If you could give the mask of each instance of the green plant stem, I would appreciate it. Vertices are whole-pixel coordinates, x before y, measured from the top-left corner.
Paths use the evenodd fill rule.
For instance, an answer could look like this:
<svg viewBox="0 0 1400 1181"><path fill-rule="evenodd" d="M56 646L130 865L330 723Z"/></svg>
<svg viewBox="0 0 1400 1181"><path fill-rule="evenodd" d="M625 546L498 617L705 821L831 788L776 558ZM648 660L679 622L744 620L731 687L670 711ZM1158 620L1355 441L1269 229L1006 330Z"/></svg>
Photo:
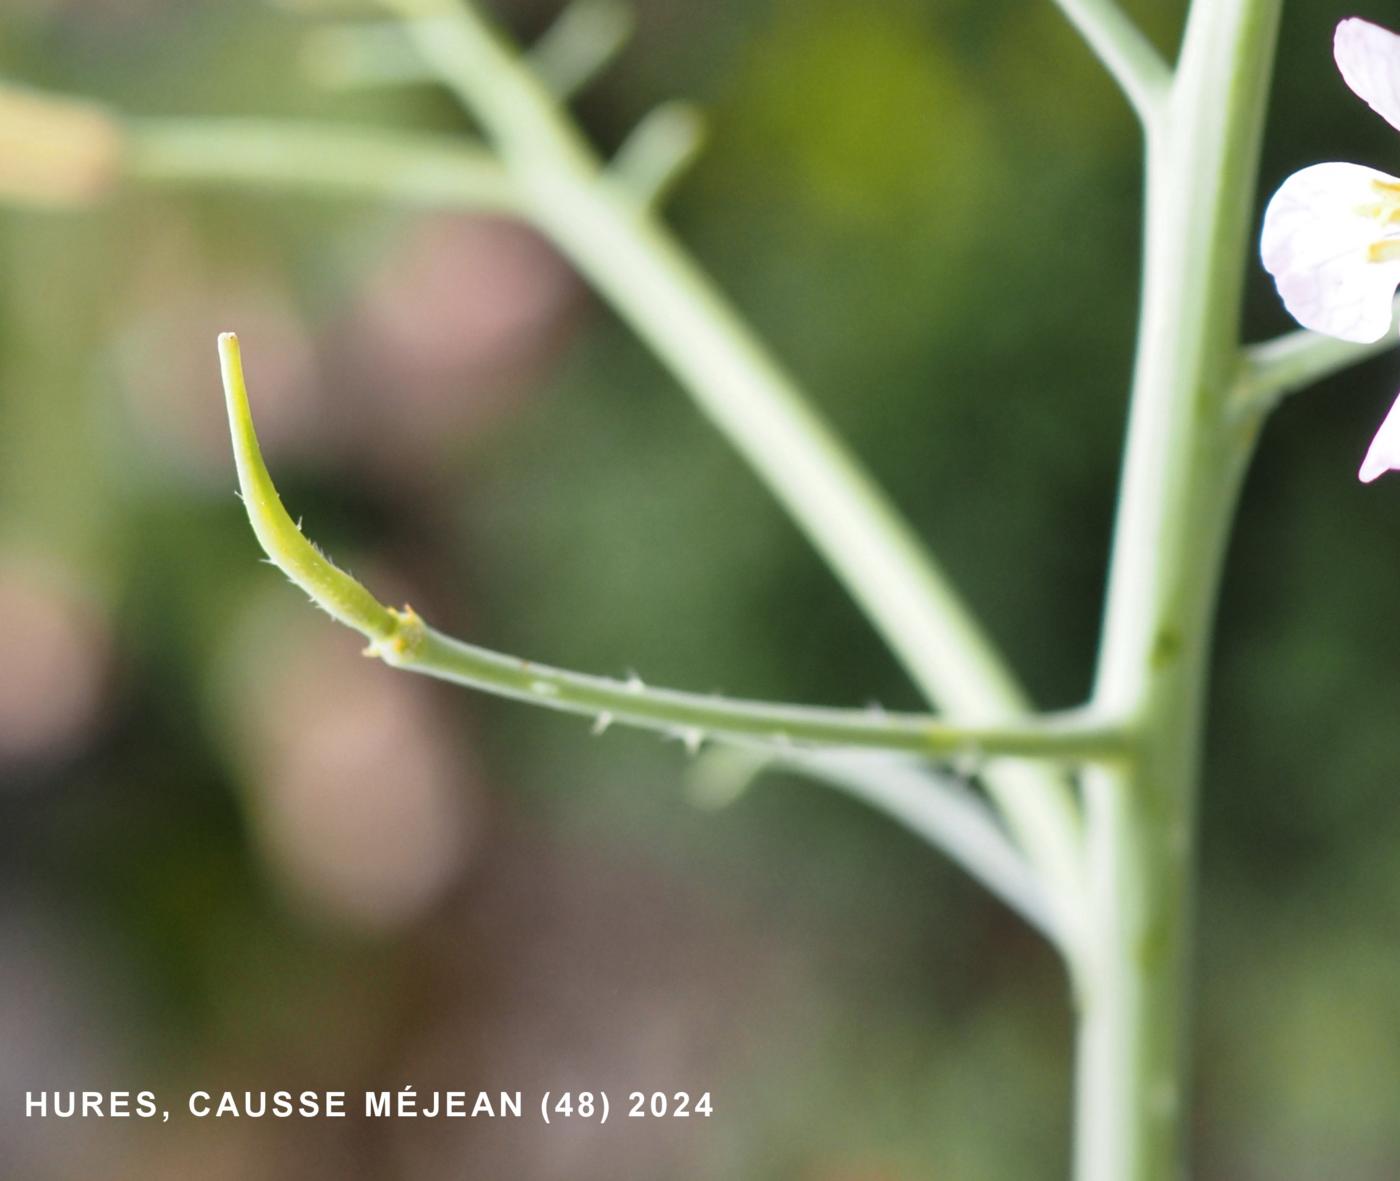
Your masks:
<svg viewBox="0 0 1400 1181"><path fill-rule="evenodd" d="M913 753L932 758L1036 757L1077 764L1088 758L1115 762L1126 753L1125 737L1085 713L1052 714L998 725L959 726L925 715L804 707L738 700L650 688L637 678L614 680L549 667L456 640L427 626L410 607L400 611L382 605L363 584L335 565L304 536L283 505L263 459L254 428L237 336L227 332L219 338L220 361L240 491L254 534L270 560L334 619L363 633L370 642L367 652L393 666L558 710L589 715L606 726L615 723L660 730L696 746L706 739L762 743L781 748L801 745L872 748Z"/></svg>
<svg viewBox="0 0 1400 1181"><path fill-rule="evenodd" d="M135 119L124 122L125 146L121 167L128 179L161 185L220 185L378 199L434 207L447 206L518 215L522 204L514 182L490 153L447 137L307 122L200 118L196 119Z"/></svg>
<svg viewBox="0 0 1400 1181"><path fill-rule="evenodd" d="M1252 239L1252 201L1280 0L1195 0L1166 117L1149 138L1144 290L1136 373L1094 704L1134 720L1141 733L1137 759L1127 768L1086 773L1085 794L1091 916L1079 1022L1076 1181L1175 1181L1184 1174L1182 1147L1186 1101L1189 947L1195 873L1195 810L1210 633L1224 546L1258 418L1233 414L1229 396L1238 370L1241 290Z"/></svg>
<svg viewBox="0 0 1400 1181"><path fill-rule="evenodd" d="M769 770L786 771L833 788L889 818L951 859L1056 947L1064 943L1042 883L983 796L971 788L959 772L885 752L858 750L762 750L750 747L715 746L695 761L688 776L688 793L697 807L716 808L731 804Z"/></svg>
<svg viewBox="0 0 1400 1181"><path fill-rule="evenodd" d="M1395 340L1389 333L1376 342L1356 343L1325 336L1304 328L1251 346L1244 351L1233 394L1234 409L1241 415L1266 416L1280 400L1289 394L1308 387L1354 365L1395 348Z"/></svg>
<svg viewBox="0 0 1400 1181"><path fill-rule="evenodd" d="M395 21L321 26L309 33L303 44L301 59L306 73L313 81L329 89L361 89L395 87L435 82L436 78L404 37L402 28Z"/></svg>
<svg viewBox="0 0 1400 1181"><path fill-rule="evenodd" d="M384 0L405 17L421 51L493 138L533 218L643 339L763 480L840 579L927 697L960 720L977 721L1029 712L1027 699L941 570L877 486L801 395L797 387L660 221L604 168L546 88L523 67L519 54L473 9L438 0ZM984 782L1012 832L1046 883L1072 960L1081 889L1079 810L1067 781L1043 768L1010 763L989 768Z"/></svg>
<svg viewBox="0 0 1400 1181"><path fill-rule="evenodd" d="M1157 119L1167 98L1172 75L1161 56L1136 25L1113 0L1056 0L1057 4L1120 86L1144 126L1150 127Z"/></svg>
<svg viewBox="0 0 1400 1181"><path fill-rule="evenodd" d="M571 0L555 21L532 47L528 56L529 69L559 98L568 98L580 92L599 75L622 49L632 34L635 20L632 8L622 0Z"/></svg>
<svg viewBox="0 0 1400 1181"><path fill-rule="evenodd" d="M900 751L937 760L1039 759L1074 767L1093 760L1115 765L1127 755L1127 737L1091 715L1075 711L984 725L962 725L926 715L788 705L687 693L648 686L637 679L617 680L559 669L499 653L449 637L412 618L376 654L393 666L553 709L588 715L605 722L655 729L694 744L707 740L755 742L771 747L814 746ZM393 645L400 634L406 639L402 649Z"/></svg>
<svg viewBox="0 0 1400 1181"><path fill-rule="evenodd" d="M688 103L668 102L652 109L634 129L618 150L613 160L612 169L615 176L632 191L635 200L646 205L658 206L699 154L704 139L704 121L698 110Z"/></svg>
<svg viewBox="0 0 1400 1181"><path fill-rule="evenodd" d="M768 764L777 769L793 770L843 792L891 818L947 856L1056 946L1064 941L1042 885L983 798L956 777L903 759L868 751L838 751L788 752L774 757Z"/></svg>

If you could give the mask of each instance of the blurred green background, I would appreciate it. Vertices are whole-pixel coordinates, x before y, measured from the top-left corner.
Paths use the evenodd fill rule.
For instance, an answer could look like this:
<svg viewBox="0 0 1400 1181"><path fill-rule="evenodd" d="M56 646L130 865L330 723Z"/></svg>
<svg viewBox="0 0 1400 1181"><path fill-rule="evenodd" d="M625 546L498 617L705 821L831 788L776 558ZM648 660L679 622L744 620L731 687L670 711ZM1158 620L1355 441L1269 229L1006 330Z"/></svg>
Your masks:
<svg viewBox="0 0 1400 1181"><path fill-rule="evenodd" d="M389 600L406 599L451 631L541 660L690 688L838 704L918 704L892 661L767 496L658 367L538 239L503 222L298 198L130 189L91 212L0 211L0 1158L14 1178L763 1178L829 1181L1059 1177L1066 1172L1070 1027L1063 979L1050 953L1015 919L902 831L821 787L771 778L718 813L687 802L683 750L391 674L261 563L233 491L213 345L217 330L241 332L271 466L313 535ZM1135 314L1140 163L1134 124L1110 84L1046 0L638 0L634 43L576 109L607 148L659 99L691 97L707 110L712 140L671 210L681 232L906 508L1046 706L1077 704L1090 676ZM1399 480L1362 490L1351 473L1400 376L1389 355L1288 403L1267 430L1247 489L1222 609L1206 783L1195 1129L1201 1179L1400 1176L1400 769ZM304 69L304 17L216 0L8 0L0 14L0 75L148 114L288 114L465 130L450 103L432 90L331 94ZM25 1090L155 1088L174 1108L188 1089L392 1088L710 1090L713 1119L642 1127L455 1121L43 1123L22 1117ZM1289 0L1261 191L1320 158L1400 164L1394 133L1346 91L1330 62L1331 26L1354 8ZM1261 273L1251 275L1249 327L1256 338L1290 327ZM1181 5L1133 5L1164 50L1176 44ZM521 0L497 11L523 36L545 27L554 4Z"/></svg>

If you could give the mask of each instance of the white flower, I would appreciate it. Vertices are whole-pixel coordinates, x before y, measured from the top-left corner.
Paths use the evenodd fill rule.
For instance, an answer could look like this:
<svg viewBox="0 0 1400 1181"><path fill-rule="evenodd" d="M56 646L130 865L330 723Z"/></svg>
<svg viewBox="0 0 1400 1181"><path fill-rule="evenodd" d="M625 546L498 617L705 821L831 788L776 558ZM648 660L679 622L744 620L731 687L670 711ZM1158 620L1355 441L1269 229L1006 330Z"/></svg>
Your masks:
<svg viewBox="0 0 1400 1181"><path fill-rule="evenodd" d="M1260 253L1288 310L1306 328L1348 341L1371 342L1382 338L1391 326L1393 297L1400 282L1400 223L1387 220L1393 215L1400 219L1400 180L1361 165L1346 163L1322 163L1303 169L1288 178L1270 201L1265 217Z"/></svg>
<svg viewBox="0 0 1400 1181"><path fill-rule="evenodd" d="M1369 483L1388 471L1400 469L1400 396L1397 396L1371 443L1359 471L1359 479L1365 483Z"/></svg>
<svg viewBox="0 0 1400 1181"><path fill-rule="evenodd" d="M1264 216L1260 253L1289 311L1307 328L1349 341L1368 342L1380 339L1391 325L1391 304L1400 281L1400 179L1357 164L1323 162L1290 175L1271 200ZM1354 17L1338 24L1333 51L1339 70L1353 91L1400 131L1400 36Z"/></svg>
<svg viewBox="0 0 1400 1181"><path fill-rule="evenodd" d="M1266 208L1260 252L1288 310L1303 326L1326 335L1357 342L1379 341L1391 327L1393 298L1400 283L1400 179L1357 164L1335 162L1313 165L1288 177ZM1347 85L1394 128L1400 131L1400 36L1361 19L1342 20L1334 35L1334 59ZM1400 402L1398 398L1373 440L1358 475L1368 483L1387 471L1400 469Z"/></svg>

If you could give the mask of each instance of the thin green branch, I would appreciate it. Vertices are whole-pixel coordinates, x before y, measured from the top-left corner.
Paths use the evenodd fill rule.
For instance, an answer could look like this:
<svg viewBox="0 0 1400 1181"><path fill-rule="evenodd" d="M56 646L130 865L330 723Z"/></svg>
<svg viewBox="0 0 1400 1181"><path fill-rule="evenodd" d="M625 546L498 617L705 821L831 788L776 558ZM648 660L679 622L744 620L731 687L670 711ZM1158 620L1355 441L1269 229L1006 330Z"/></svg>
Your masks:
<svg viewBox="0 0 1400 1181"><path fill-rule="evenodd" d="M1157 121L1165 104L1171 81L1171 71L1160 54L1138 27L1113 0L1054 0L1121 88L1144 126L1149 128Z"/></svg>
<svg viewBox="0 0 1400 1181"><path fill-rule="evenodd" d="M123 124L126 139L120 168L128 178L150 183L202 185L212 183L282 191L307 191L336 196L374 197L427 206L452 206L499 213L518 213L522 205L515 184L492 155L447 137L344 127L322 123L201 118L133 120Z"/></svg>
<svg viewBox="0 0 1400 1181"><path fill-rule="evenodd" d="M1063 944L1063 935L1043 885L1020 850L1012 842L985 800L954 776L870 752L844 751L788 755L781 762L861 800L892 818L939 849L1057 946Z"/></svg>
<svg viewBox="0 0 1400 1181"><path fill-rule="evenodd" d="M476 10L443 0L382 0L405 18L419 49L492 138L530 206L531 216L653 350L784 506L929 698L956 717L979 720L1029 713L1026 697L948 579L898 512L711 281L655 216L613 179L545 86L526 68L517 52ZM1082 887L1078 806L1068 782L1043 768L1007 764L988 773L988 790L1050 890L1067 933L1074 927Z"/></svg>
<svg viewBox="0 0 1400 1181"><path fill-rule="evenodd" d="M1127 759L1130 745L1125 733L1078 712L1050 714L993 725L958 725L932 716L788 705L686 693L647 686L639 679L616 680L558 669L462 642L433 630L408 609L394 614L398 627L370 651L394 666L540 706L594 717L603 728L616 724L661 731L694 748L710 740L784 747L850 747L902 752L937 759L1033 758L1069 765L1092 761L1116 764Z"/></svg>
<svg viewBox="0 0 1400 1181"><path fill-rule="evenodd" d="M663 731L694 746L709 739L787 746L864 747L915 753L934 758L985 758L1003 756L1046 759L1077 764L1089 759L1116 762L1127 754L1127 736L1080 713L1048 715L992 726L957 726L927 715L803 707L737 700L651 688L636 678L615 680L553 668L455 640L427 626L409 607L401 611L381 605L363 585L331 562L307 540L283 506L262 457L253 425L237 337L225 333L219 340L220 361L241 494L256 537L271 561L334 618L370 639L368 651L390 665L557 710L590 715L604 726L615 723Z"/></svg>
<svg viewBox="0 0 1400 1181"><path fill-rule="evenodd" d="M629 190L639 203L654 206L661 204L701 150L704 138L704 120L698 109L689 103L669 102L656 107L645 116L619 148L610 165L611 174Z"/></svg>
<svg viewBox="0 0 1400 1181"><path fill-rule="evenodd" d="M312 81L329 89L358 89L411 85L436 80L436 75L429 69L408 41L398 22L381 21L317 27L308 33L302 47L301 62Z"/></svg>
<svg viewBox="0 0 1400 1181"><path fill-rule="evenodd" d="M870 751L791 751L778 753L720 746L695 763L691 794L700 806L717 807L730 803L755 779L768 771L790 771L840 791L890 818L953 861L1055 945L1063 939L1041 883L984 798L959 776L903 757Z"/></svg>
<svg viewBox="0 0 1400 1181"><path fill-rule="evenodd" d="M569 98L584 90L608 65L623 48L633 32L634 20L631 8L618 0L573 0L533 46L527 55L530 68L557 97Z"/></svg>
<svg viewBox="0 0 1400 1181"><path fill-rule="evenodd" d="M349 89L435 82L439 76L412 46L398 21L360 21L340 24L325 24L308 32L301 57L312 80L325 87ZM573 0L526 54L529 67L558 98L568 99L585 89L617 56L633 32L634 18L629 6L616 0Z"/></svg>
<svg viewBox="0 0 1400 1181"><path fill-rule="evenodd" d="M1395 347L1395 339L1389 334L1374 342L1358 343L1340 340L1301 328L1269 341L1248 346L1242 351L1240 367L1231 396L1233 411L1238 414L1266 414L1287 395L1306 388L1343 370Z"/></svg>

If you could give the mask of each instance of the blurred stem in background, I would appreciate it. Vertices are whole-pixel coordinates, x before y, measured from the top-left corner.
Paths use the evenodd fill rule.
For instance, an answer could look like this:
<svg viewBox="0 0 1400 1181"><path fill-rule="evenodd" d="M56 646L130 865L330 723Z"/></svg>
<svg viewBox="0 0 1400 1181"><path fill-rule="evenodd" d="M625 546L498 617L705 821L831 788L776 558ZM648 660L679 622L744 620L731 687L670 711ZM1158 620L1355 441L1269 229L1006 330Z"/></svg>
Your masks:
<svg viewBox="0 0 1400 1181"><path fill-rule="evenodd" d="M389 610L310 547L282 508L258 452L234 340L223 342L226 387L243 492L256 533L271 557L336 618L363 631L386 662L540 704L673 732L692 747L709 738L745 744L743 774L768 761L799 769L884 810L952 856L1048 936L1066 958L1079 1018L1075 1175L1078 1181L1163 1181L1183 1174L1190 914L1196 869L1195 813L1210 634L1223 555L1242 476L1263 418L1280 396L1370 353L1305 333L1242 350L1239 327L1254 185L1281 0L1194 0L1175 69L1110 0L1057 0L1126 93L1144 128L1146 152L1145 252L1138 352L1096 683L1088 708L1069 715L1039 715L919 538L663 224L655 207L699 144L699 123L687 108L665 105L645 119L609 165L599 160L560 105L618 50L628 22L614 4L581 0L528 55L515 50L475 10L444 0L381 0L399 20L318 29L310 61L338 86L379 86L434 77L464 100L490 144L384 131L236 120L124 121L96 107L0 90L0 144L42 142L43 151L0 156L0 194L49 203L87 201L117 181L286 188L515 214L547 234L641 337L772 490L943 717L879 714L705 698L537 666L439 635L410 612ZM992 807L928 760L996 756L974 767ZM1083 772L1077 795L1065 767Z"/></svg>

